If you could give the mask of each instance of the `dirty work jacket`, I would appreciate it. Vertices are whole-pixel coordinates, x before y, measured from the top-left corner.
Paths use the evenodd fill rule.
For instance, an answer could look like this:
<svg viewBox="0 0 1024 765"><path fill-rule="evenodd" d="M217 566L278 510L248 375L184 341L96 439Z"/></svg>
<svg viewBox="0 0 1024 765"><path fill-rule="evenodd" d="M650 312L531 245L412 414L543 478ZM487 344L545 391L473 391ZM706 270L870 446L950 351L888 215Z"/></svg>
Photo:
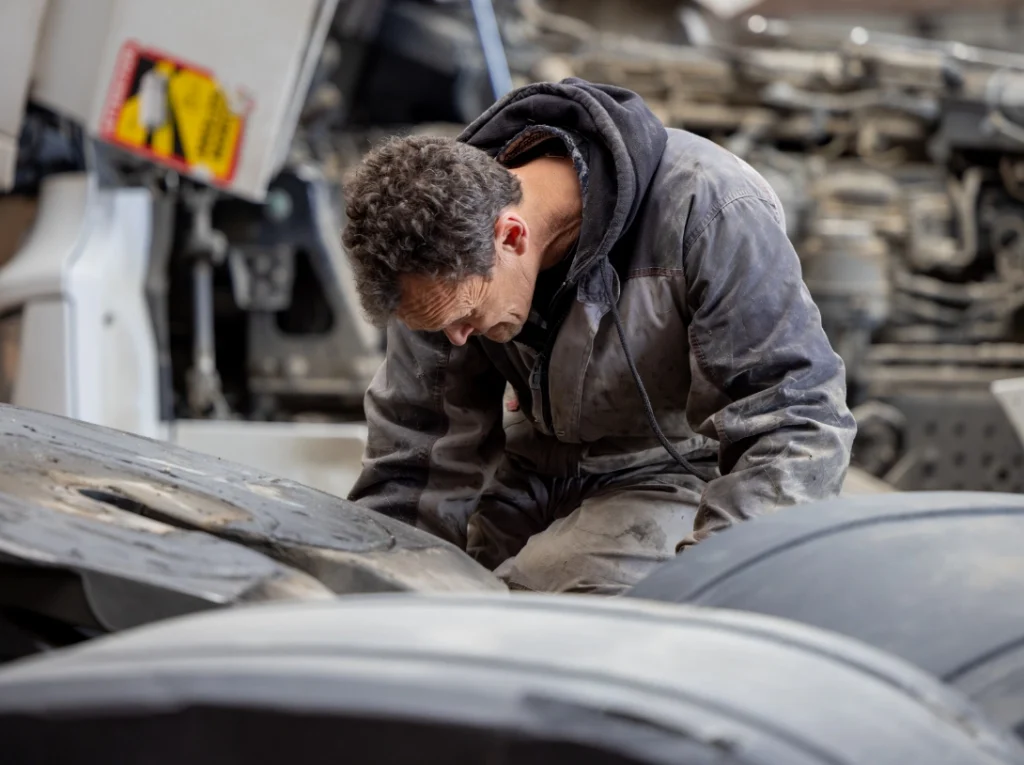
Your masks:
<svg viewBox="0 0 1024 765"><path fill-rule="evenodd" d="M613 300L623 323L627 342L661 430L685 459L717 454L689 543L734 522L785 506L838 495L848 466L855 425L845 403L844 366L824 335L819 314L802 280L799 260L785 233L781 204L771 188L749 165L709 141L680 130L664 129L635 94L621 89L571 80L529 86L505 97L460 137L496 156L534 123L570 128L588 145L588 172L584 177L584 219L564 315L546 355L516 341L500 344L475 335L462 348L450 345L443 333L416 333L393 321L387 331L387 356L364 399L369 435L362 473L349 496L359 504L414 524L465 548L467 523L503 453L547 475L601 474L666 461L667 453L651 430L611 314ZM502 398L507 382L515 389L521 409L504 424Z"/></svg>

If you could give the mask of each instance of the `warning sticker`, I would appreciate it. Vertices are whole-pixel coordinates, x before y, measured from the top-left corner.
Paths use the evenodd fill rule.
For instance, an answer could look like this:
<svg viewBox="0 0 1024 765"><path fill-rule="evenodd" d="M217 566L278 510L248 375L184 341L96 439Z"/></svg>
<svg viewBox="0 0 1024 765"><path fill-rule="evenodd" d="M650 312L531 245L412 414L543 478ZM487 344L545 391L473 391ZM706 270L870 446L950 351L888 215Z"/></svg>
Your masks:
<svg viewBox="0 0 1024 765"><path fill-rule="evenodd" d="M251 99L239 94L228 94L210 71L133 43L126 43L120 53L101 124L101 138L182 172L193 174L215 185L226 185L233 179L237 165L247 116L251 108Z"/></svg>

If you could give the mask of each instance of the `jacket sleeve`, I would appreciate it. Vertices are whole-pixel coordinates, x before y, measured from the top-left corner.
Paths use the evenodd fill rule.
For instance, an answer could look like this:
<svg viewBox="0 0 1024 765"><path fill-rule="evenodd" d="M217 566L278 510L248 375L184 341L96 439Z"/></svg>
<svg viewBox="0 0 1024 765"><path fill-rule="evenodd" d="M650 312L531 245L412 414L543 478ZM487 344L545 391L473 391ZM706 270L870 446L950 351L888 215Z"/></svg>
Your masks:
<svg viewBox="0 0 1024 765"><path fill-rule="evenodd" d="M846 405L845 365L832 348L822 328L820 314L803 281L799 259L786 235L782 215L773 201L752 195L732 199L689 235L684 250L692 381L686 415L695 431L720 441L719 464L721 476L710 481L703 493L693 531L681 544L682 548L736 522L782 507L837 496L847 473L856 424Z"/></svg>
<svg viewBox="0 0 1024 765"><path fill-rule="evenodd" d="M348 498L360 505L426 530L465 549L467 522L493 472L504 445L504 433L501 426L502 399L505 383L474 338L461 347L453 346L442 334L412 332L396 321L387 328L387 357L371 382L365 398L368 439L361 472Z"/></svg>

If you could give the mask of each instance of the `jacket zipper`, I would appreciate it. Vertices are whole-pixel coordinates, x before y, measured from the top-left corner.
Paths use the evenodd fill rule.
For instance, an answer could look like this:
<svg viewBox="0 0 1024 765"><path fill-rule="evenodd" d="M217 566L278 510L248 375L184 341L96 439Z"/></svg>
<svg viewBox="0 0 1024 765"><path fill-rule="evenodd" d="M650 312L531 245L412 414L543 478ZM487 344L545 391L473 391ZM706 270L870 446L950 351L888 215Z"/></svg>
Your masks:
<svg viewBox="0 0 1024 765"><path fill-rule="evenodd" d="M540 392L542 399L542 413L545 425L549 433L556 435L553 420L549 379L550 359L557 336L557 332L571 309L571 302L566 302L566 308L559 312L550 314L558 318L548 326L548 340L540 358L541 366ZM567 279L556 292L549 306L552 308L558 305L570 283Z"/></svg>

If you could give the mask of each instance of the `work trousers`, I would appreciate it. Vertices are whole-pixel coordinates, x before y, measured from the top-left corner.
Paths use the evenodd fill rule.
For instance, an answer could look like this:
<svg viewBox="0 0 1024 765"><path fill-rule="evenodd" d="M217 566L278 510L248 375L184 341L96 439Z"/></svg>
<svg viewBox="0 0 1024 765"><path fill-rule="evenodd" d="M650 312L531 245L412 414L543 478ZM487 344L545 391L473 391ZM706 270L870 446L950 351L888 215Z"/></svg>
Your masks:
<svg viewBox="0 0 1024 765"><path fill-rule="evenodd" d="M641 467L608 475L585 475L577 477L543 476L519 466L506 456L468 525L468 553L506 582L511 589L553 593L621 594L661 563L674 557L677 545L691 530L705 482L692 475L680 473L675 463Z"/></svg>

